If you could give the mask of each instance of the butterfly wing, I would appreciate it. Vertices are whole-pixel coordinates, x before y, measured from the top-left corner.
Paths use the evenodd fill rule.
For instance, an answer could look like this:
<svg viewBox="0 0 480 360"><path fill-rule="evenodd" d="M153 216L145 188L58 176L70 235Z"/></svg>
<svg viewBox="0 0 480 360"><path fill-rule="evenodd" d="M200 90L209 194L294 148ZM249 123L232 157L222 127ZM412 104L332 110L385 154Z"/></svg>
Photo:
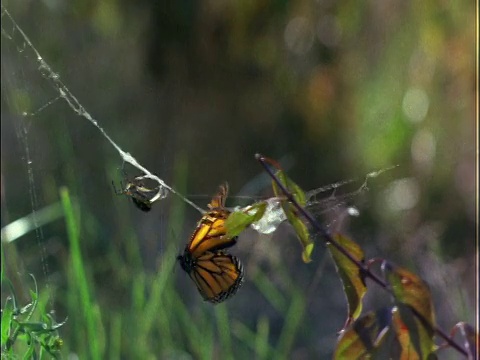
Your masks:
<svg viewBox="0 0 480 360"><path fill-rule="evenodd" d="M228 184L226 183L220 187L219 192L211 201L208 205L210 211L201 218L185 249L184 254L178 257L181 266L189 275L195 284L198 290L204 299L213 303L218 303L225 300L234 294L243 282L243 267L238 258L226 253L222 250L235 244L237 237L230 238L226 236L225 220L229 217L230 212L224 208L225 203L225 199L228 193Z"/></svg>
<svg viewBox="0 0 480 360"><path fill-rule="evenodd" d="M194 282L198 290L204 299L213 303L219 303L234 295L243 282L243 267L239 259L231 255L218 250L217 252L207 252L197 259L194 266L189 274L191 278Z"/></svg>
<svg viewBox="0 0 480 360"><path fill-rule="evenodd" d="M236 243L236 237L231 238L226 236L225 220L228 216L228 213L217 211L203 216L192 236L190 241L187 246L186 250L195 258L199 257L207 251L211 251L224 249L233 245Z"/></svg>
<svg viewBox="0 0 480 360"><path fill-rule="evenodd" d="M225 220L227 219L230 213L227 209L224 208L225 203L225 199L228 193L228 184L226 183L221 185L218 193L212 199L208 206L211 211L204 215L197 226L187 246L187 251L191 254L193 258L197 258L207 251L211 251L224 249L233 245L236 243L236 237L230 238L226 236Z"/></svg>

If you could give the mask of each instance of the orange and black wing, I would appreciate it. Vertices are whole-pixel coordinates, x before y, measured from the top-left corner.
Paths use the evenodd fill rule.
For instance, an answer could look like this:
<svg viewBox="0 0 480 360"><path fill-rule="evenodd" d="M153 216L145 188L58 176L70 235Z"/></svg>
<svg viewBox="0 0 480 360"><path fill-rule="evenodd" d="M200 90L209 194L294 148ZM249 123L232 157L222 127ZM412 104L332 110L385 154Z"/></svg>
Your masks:
<svg viewBox="0 0 480 360"><path fill-rule="evenodd" d="M214 214L215 216L208 214L202 217L187 246L186 249L194 258L198 258L204 253L208 251L214 251L227 248L235 244L236 242L236 237L231 238L226 236L225 221L227 217L222 214Z"/></svg>
<svg viewBox="0 0 480 360"><path fill-rule="evenodd" d="M221 250L236 244L236 237L231 238L226 236L225 220L229 217L230 212L224 208L226 198L228 191L228 184L220 186L220 191L212 200L208 206L210 211L203 216L199 222L186 247L183 254L177 257L183 270L187 272L196 285L199 291L205 300L215 303L221 302L234 294L243 281L243 267L237 258Z"/></svg>
<svg viewBox="0 0 480 360"><path fill-rule="evenodd" d="M213 303L219 303L234 295L243 282L243 267L238 258L220 251L216 252L207 252L195 260L195 265L189 273L197 288L204 299Z"/></svg>
<svg viewBox="0 0 480 360"><path fill-rule="evenodd" d="M228 193L228 186L226 183L220 187L220 191L212 200L208 206L211 211L204 215L198 224L186 248L193 258L197 258L207 251L214 251L227 248L235 244L236 242L236 237L230 238L226 236L225 220L227 219L230 213L227 209L224 208L225 200Z"/></svg>

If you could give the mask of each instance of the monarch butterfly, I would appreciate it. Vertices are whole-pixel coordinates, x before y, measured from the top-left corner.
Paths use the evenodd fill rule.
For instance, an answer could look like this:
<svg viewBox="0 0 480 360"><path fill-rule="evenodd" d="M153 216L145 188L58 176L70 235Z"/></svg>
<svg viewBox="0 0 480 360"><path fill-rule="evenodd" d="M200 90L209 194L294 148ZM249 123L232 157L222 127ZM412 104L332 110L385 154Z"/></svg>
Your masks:
<svg viewBox="0 0 480 360"><path fill-rule="evenodd" d="M177 257L183 270L190 276L204 300L214 303L220 303L233 295L238 289L243 281L243 267L238 258L227 253L224 249L233 246L236 242L237 237L232 238L226 237L226 230L224 224L230 213L224 206L226 197L228 192L228 184L220 186L220 191L211 201L208 205L210 211L202 217L184 250L184 254Z"/></svg>

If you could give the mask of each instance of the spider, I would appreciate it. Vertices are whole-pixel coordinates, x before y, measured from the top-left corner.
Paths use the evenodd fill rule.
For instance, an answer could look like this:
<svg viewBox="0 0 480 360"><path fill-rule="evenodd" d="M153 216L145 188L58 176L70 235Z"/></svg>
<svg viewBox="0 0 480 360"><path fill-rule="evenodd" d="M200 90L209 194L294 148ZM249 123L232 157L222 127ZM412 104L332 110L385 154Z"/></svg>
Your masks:
<svg viewBox="0 0 480 360"><path fill-rule="evenodd" d="M142 211L147 212L151 210L152 205L161 195L160 189L158 186L152 189L148 188L144 185L144 176L138 176L131 180L129 180L125 174L126 185L124 188L122 182L120 182L121 187L120 191L116 188L114 182L112 181L113 188L116 195L126 195L130 197L135 205Z"/></svg>

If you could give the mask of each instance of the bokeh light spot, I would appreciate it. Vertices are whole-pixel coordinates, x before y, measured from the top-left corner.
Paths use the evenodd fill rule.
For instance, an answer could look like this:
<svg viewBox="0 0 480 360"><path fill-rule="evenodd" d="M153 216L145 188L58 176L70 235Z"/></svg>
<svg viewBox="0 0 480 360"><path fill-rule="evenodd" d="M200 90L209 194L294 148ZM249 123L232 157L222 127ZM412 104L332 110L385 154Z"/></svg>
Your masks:
<svg viewBox="0 0 480 360"><path fill-rule="evenodd" d="M423 89L415 88L410 88L405 94L403 101L403 110L405 114L409 120L415 123L421 122L425 117L428 111L429 105L429 100L428 96Z"/></svg>
<svg viewBox="0 0 480 360"><path fill-rule="evenodd" d="M411 151L412 157L415 163L422 166L430 166L435 156L436 150L436 140L432 132L426 129L423 129L416 132L412 140Z"/></svg>
<svg viewBox="0 0 480 360"><path fill-rule="evenodd" d="M319 21L317 25L317 36L319 40L323 44L328 47L332 47L336 46L339 42L341 38L341 29L338 24L338 22L334 16L329 15L322 17Z"/></svg>
<svg viewBox="0 0 480 360"><path fill-rule="evenodd" d="M360 212L359 211L356 207L352 206L348 207L347 211L348 215L356 217L360 216Z"/></svg>
<svg viewBox="0 0 480 360"><path fill-rule="evenodd" d="M406 210L413 208L418 202L420 194L420 190L419 186L417 182L414 178L406 178L398 180L391 183L386 191L386 199L387 203L391 210L395 211Z"/></svg>
<svg viewBox="0 0 480 360"><path fill-rule="evenodd" d="M303 17L295 17L288 23L285 29L284 37L285 43L288 49L292 52L298 55L303 55L307 53L311 48L313 44L314 35L311 27L307 19Z"/></svg>

